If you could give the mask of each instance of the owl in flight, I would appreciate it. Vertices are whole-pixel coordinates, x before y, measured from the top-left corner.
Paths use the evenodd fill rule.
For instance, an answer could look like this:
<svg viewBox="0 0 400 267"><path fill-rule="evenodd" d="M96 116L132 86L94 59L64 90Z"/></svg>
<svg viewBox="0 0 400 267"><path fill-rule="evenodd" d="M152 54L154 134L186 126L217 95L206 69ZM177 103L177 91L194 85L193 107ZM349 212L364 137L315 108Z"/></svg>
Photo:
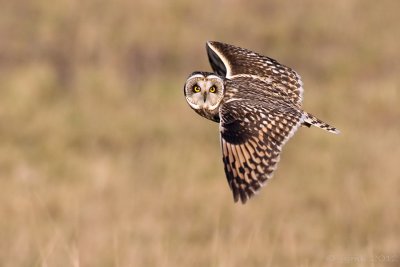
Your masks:
<svg viewBox="0 0 400 267"><path fill-rule="evenodd" d="M240 199L243 204L250 198L271 178L279 160L282 147L300 126L314 126L335 134L340 133L337 129L320 120L311 114L302 110L302 100L303 90L301 78L294 70L279 63L275 60L252 51L224 43L209 40L206 45L209 61L214 72L193 72L188 78L184 86L184 94L189 106L200 115L219 124L220 140L223 156L224 169L235 203Z"/></svg>

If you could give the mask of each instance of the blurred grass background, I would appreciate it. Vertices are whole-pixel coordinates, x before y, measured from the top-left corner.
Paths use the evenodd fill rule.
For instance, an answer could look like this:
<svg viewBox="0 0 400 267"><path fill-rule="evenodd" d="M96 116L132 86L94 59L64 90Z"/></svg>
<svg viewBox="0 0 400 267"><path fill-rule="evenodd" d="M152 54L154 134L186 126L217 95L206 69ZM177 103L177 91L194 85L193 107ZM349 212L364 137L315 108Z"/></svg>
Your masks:
<svg viewBox="0 0 400 267"><path fill-rule="evenodd" d="M398 266L400 262L400 176L398 168L400 156L400 69L399 50L400 34L399 1L381 1L343 0L325 2L314 0L296 1L219 1L93 0L27 1L1 1L0 24L0 266ZM206 40L218 40L248 48L274 58L298 71L305 82L305 109L338 127L343 133L337 137L316 129L301 129L285 147L274 180L246 205L234 204L223 172L217 125L200 117L189 108L183 97L183 82L193 70L209 70L205 49Z"/></svg>

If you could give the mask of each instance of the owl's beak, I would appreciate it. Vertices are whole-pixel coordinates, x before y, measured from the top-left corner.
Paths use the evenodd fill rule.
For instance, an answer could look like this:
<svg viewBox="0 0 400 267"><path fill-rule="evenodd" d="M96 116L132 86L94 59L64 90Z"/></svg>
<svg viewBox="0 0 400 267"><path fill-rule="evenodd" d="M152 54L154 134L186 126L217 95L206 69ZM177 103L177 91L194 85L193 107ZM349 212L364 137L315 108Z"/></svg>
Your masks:
<svg viewBox="0 0 400 267"><path fill-rule="evenodd" d="M203 94L204 102L206 102L207 94L205 91Z"/></svg>

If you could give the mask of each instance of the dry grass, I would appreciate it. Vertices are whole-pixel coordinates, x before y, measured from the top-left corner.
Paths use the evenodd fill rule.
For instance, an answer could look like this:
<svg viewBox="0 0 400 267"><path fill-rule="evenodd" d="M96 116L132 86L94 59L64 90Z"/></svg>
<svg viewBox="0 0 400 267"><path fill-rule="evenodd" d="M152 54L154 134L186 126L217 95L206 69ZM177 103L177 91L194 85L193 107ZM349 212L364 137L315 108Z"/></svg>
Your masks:
<svg viewBox="0 0 400 267"><path fill-rule="evenodd" d="M396 266L400 264L400 218L398 214L400 199L400 177L398 169L400 154L400 88L398 50L400 21L398 17L399 3L395 1L327 1L307 0L300 3L273 1L256 1L249 4L244 1L191 2L185 1L55 1L10 1L3 3L0 12L0 189L0 266L322 266ZM234 205L224 176L219 148L218 126L197 116L186 104L182 94L182 84L191 70L209 70L204 49L205 40L220 40L250 48L276 58L299 71L305 83L305 108L342 129L342 135L333 136L316 129L302 129L286 146L274 180L246 205Z"/></svg>

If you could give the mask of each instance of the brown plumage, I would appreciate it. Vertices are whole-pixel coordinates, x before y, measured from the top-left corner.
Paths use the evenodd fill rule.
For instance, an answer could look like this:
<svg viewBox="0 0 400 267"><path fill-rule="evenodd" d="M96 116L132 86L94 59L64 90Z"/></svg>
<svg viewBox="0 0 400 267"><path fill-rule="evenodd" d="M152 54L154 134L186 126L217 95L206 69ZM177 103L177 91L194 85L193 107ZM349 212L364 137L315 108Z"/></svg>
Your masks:
<svg viewBox="0 0 400 267"><path fill-rule="evenodd" d="M300 76L293 70L272 59L246 49L218 42L207 42L207 53L214 73L200 72L194 72L186 82L184 90L186 99L192 108L202 116L220 123L220 133L225 173L235 201L240 200L243 204L260 189L272 175L278 164L282 147L301 125L309 126L313 125L333 133L339 133L337 129L321 121L301 108L303 90ZM193 86L201 85L201 96L193 90ZM215 85L219 88L216 93L210 93L208 89Z"/></svg>

